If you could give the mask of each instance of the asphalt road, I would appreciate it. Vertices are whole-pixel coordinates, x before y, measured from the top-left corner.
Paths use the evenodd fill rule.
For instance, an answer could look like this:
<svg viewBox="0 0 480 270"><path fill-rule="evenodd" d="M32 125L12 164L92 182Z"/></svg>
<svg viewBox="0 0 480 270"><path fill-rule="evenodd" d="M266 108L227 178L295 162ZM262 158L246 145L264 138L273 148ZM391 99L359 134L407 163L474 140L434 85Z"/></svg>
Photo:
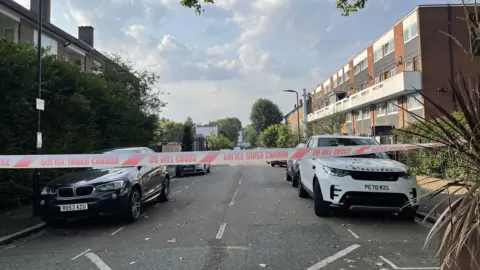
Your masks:
<svg viewBox="0 0 480 270"><path fill-rule="evenodd" d="M76 269L108 270L123 269L210 269L285 269L289 270L346 269L426 269L439 269L433 248L421 249L429 226L415 222L405 222L389 215L374 215L363 213L342 215L330 218L317 218L313 212L313 203L311 199L300 199L296 192L285 179L285 168L261 166L227 166L212 168L211 174L172 179L173 200L165 204L152 204L148 206L142 219L133 224L126 224L111 220L91 220L72 223L62 229L47 229L10 245L0 248L0 269L43 269L53 270Z"/></svg>

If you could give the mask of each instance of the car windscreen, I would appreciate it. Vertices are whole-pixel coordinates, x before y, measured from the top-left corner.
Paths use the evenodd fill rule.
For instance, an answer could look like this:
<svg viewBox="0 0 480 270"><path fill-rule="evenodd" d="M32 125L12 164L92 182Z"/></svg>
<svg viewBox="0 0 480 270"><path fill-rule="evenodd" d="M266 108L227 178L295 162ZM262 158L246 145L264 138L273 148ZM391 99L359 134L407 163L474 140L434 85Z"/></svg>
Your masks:
<svg viewBox="0 0 480 270"><path fill-rule="evenodd" d="M351 146L372 145L378 145L378 142L376 140L367 138L337 138L331 137L333 138L318 138L318 147L328 147L347 146ZM389 156L383 152L373 153L351 156L341 156L339 157L360 158L372 158L385 159L389 159Z"/></svg>

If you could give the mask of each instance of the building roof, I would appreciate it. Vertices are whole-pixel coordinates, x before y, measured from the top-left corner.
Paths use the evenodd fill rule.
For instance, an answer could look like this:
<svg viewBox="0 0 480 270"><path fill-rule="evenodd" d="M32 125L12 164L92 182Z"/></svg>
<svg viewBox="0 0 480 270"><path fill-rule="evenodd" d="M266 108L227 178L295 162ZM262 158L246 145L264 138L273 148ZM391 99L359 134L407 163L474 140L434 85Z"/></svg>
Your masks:
<svg viewBox="0 0 480 270"><path fill-rule="evenodd" d="M51 23L44 21L43 24L43 28L50 32L63 38L68 42L70 42L75 45L84 50L96 56L108 59L107 57L89 45L77 38L71 35L60 28ZM0 4L1 4L12 10L35 24L38 24L38 20L36 14L31 11L23 6L12 0L0 0Z"/></svg>

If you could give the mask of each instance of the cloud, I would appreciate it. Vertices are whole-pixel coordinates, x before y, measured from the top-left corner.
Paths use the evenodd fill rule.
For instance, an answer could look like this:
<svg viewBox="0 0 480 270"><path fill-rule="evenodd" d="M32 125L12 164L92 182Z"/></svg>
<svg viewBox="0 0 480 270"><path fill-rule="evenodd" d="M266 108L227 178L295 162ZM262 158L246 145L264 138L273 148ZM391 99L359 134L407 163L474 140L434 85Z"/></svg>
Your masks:
<svg viewBox="0 0 480 270"><path fill-rule="evenodd" d="M271 98L286 113L292 109L296 96L280 91L287 88L301 91L304 87L311 91L333 73L348 62L348 58L357 53L369 42L385 31L417 5L432 3L436 0L406 1L389 2L384 0L368 0L367 9L343 18L332 0L216 0L214 5L204 5L205 13L197 17L192 10L181 7L178 0L67 0L52 2L53 23L75 36L79 25L91 25L95 27L95 46L98 50L108 52L120 52L125 57L133 61L139 69L148 68L161 76L160 91L172 93L164 98L169 104L160 115L181 122L191 115L195 122L204 122L225 117L237 117L247 124L251 105L259 98ZM16 0L23 5L29 8L29 0Z"/></svg>

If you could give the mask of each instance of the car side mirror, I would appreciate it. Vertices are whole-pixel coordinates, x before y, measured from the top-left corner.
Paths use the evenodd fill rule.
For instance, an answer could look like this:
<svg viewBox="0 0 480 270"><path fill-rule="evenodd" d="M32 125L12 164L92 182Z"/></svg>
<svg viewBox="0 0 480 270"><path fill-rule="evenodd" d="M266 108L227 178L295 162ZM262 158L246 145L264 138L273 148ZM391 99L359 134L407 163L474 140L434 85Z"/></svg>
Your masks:
<svg viewBox="0 0 480 270"><path fill-rule="evenodd" d="M394 156L393 152L387 152L387 154L390 159L394 159Z"/></svg>
<svg viewBox="0 0 480 270"><path fill-rule="evenodd" d="M137 166L138 171L140 171L142 168L142 166Z"/></svg>

